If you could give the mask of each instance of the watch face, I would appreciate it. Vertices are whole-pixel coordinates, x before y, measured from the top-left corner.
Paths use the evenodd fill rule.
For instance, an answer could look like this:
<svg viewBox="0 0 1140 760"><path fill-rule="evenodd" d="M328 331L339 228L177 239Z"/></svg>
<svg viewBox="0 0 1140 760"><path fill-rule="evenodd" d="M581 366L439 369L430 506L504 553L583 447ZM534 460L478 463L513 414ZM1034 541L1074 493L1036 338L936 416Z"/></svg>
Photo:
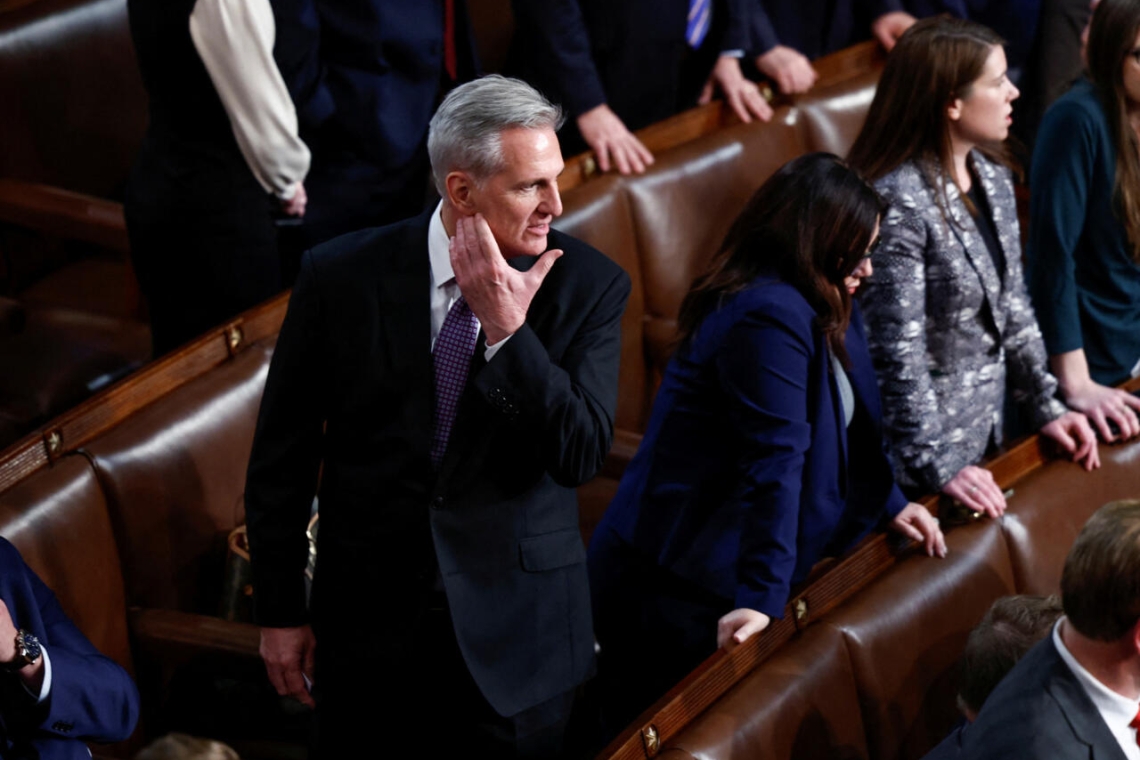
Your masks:
<svg viewBox="0 0 1140 760"><path fill-rule="evenodd" d="M20 654L22 658L26 660L26 664L34 663L41 655L41 646L37 638L32 634L25 631L20 631L18 635L21 650Z"/></svg>

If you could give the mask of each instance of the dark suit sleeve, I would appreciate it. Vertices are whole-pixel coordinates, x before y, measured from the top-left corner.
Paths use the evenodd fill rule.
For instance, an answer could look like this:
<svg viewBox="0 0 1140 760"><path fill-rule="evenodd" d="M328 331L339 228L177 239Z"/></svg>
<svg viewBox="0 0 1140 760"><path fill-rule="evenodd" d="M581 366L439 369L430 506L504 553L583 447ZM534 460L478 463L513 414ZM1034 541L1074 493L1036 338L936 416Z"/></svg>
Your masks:
<svg viewBox="0 0 1140 760"><path fill-rule="evenodd" d="M546 93L567 108L572 116L576 117L606 102L606 95L591 55L591 42L578 0L511 0L516 24L516 34L533 36L535 49L545 50L550 59L548 65L553 76L558 93Z"/></svg>
<svg viewBox="0 0 1140 760"><path fill-rule="evenodd" d="M331 93L326 85L320 53L320 21L314 0L271 0L276 26L274 57L293 99L301 126L314 130L335 112L335 104Z"/></svg>
<svg viewBox="0 0 1140 760"><path fill-rule="evenodd" d="M324 410L320 400L326 397L320 369L326 366L321 330L322 314L316 274L311 252L305 254L276 345L260 409L248 471L245 497L251 556L256 621L261 625L276 627L296 626L307 622L303 575L308 549L305 532L319 473Z"/></svg>
<svg viewBox="0 0 1140 760"><path fill-rule="evenodd" d="M739 0L743 6L742 10L748 31L748 43L743 49L747 50L751 56L756 56L764 54L780 43L769 17L763 6L761 0Z"/></svg>
<svg viewBox="0 0 1140 760"><path fill-rule="evenodd" d="M716 364L726 397L731 400L730 415L746 448L739 452L742 461L749 462L736 497L740 500L741 536L737 567L736 608L750 608L774 617L782 616L790 591L791 578L795 570L800 501L805 455L811 443L811 426L808 416L808 384L811 360L810 324L804 323L807 318L790 312L785 314L758 311L747 314L731 331Z"/></svg>
<svg viewBox="0 0 1140 760"><path fill-rule="evenodd" d="M603 290L558 362L552 361L546 349L529 325L524 324L475 377L474 384L491 406L511 423L535 433L547 471L555 482L566 487L575 487L589 480L600 470L612 441L614 412L616 405L621 337L620 322L631 288L629 276L620 269Z"/></svg>
<svg viewBox="0 0 1140 760"><path fill-rule="evenodd" d="M139 698L135 684L123 668L97 650L64 613L52 591L29 569L25 568L43 626L42 643L51 660L52 680L45 712L42 708L34 712L42 718L37 729L48 735L71 739L88 739L100 742L124 741L133 731L139 715Z"/></svg>

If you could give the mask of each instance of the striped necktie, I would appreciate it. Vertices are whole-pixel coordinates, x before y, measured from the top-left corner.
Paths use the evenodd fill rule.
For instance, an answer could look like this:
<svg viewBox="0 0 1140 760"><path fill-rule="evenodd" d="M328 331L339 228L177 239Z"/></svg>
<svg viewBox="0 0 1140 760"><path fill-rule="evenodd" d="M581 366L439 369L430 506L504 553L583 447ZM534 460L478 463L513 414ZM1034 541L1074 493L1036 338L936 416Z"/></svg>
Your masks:
<svg viewBox="0 0 1140 760"><path fill-rule="evenodd" d="M689 9L686 28L686 40L689 46L694 49L698 48L706 36L709 28L711 13L711 0L689 0Z"/></svg>

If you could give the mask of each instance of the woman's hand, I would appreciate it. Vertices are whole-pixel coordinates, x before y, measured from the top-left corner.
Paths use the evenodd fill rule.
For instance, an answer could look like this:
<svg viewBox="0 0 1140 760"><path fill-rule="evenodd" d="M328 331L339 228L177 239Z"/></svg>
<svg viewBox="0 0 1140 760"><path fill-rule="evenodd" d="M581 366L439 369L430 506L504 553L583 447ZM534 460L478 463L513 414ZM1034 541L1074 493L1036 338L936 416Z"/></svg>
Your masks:
<svg viewBox="0 0 1140 760"><path fill-rule="evenodd" d="M1070 456L1073 461L1083 465L1087 472L1100 467L1100 463L1096 437L1084 414L1074 411L1070 411L1042 427L1039 432L1057 442Z"/></svg>
<svg viewBox="0 0 1140 760"><path fill-rule="evenodd" d="M955 499L968 508L993 518L998 518L1003 514L1007 506L1005 496L995 482L991 472L978 466L969 465L964 467L941 489L943 493Z"/></svg>
<svg viewBox="0 0 1140 760"><path fill-rule="evenodd" d="M891 523L892 529L924 545L927 555L943 558L948 554L944 536L939 526L938 520L921 504L911 502L897 515Z"/></svg>
<svg viewBox="0 0 1140 760"><path fill-rule="evenodd" d="M1140 410L1140 398L1123 390L1107 387L1090 381L1065 394L1065 400L1068 406L1077 411L1084 413L1100 433L1102 439L1108 442L1119 440L1127 440L1140 434L1140 420L1137 415ZM1108 421L1114 422L1119 431L1119 435L1113 435Z"/></svg>
<svg viewBox="0 0 1140 760"><path fill-rule="evenodd" d="M755 610L747 608L738 608L728 613L719 619L717 627L717 647L733 646L741 644L751 636L764 630L770 623L770 617Z"/></svg>

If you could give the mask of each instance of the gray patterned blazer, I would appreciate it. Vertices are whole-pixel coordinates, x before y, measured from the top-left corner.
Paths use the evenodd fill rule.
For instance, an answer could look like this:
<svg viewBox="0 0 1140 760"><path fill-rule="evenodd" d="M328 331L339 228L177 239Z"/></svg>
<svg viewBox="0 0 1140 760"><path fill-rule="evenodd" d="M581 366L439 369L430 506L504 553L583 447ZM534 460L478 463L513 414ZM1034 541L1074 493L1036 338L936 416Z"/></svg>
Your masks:
<svg viewBox="0 0 1140 760"><path fill-rule="evenodd" d="M896 471L903 484L937 491L963 467L981 461L991 441L1001 444L1007 374L1014 400L1026 407L1036 428L1064 414L1066 408L1054 398L1058 381L1047 371L1044 345L1023 279L1015 198L1010 172L973 151L970 158L989 204L1005 260L1004 284L954 181L944 181L951 223L943 218L933 189L914 162L903 165L874 184L891 206L881 222L881 243L872 261L874 270L861 295L869 345L879 378L886 427Z"/></svg>

